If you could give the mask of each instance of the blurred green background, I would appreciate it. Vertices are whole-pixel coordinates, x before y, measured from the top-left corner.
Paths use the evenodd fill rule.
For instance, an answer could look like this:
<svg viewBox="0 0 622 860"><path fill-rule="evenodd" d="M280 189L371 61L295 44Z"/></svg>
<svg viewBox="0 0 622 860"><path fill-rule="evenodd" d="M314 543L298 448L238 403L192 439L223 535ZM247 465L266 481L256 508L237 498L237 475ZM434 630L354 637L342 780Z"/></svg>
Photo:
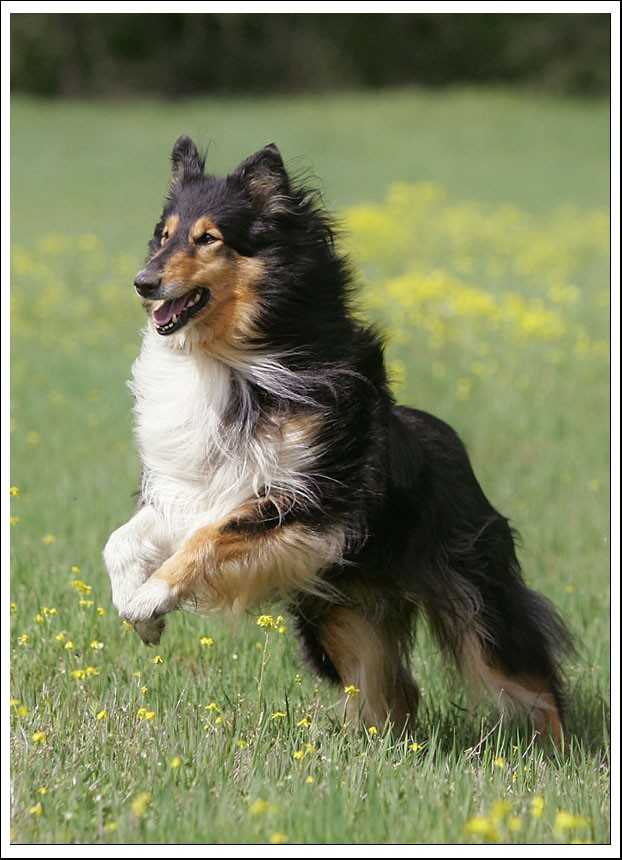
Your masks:
<svg viewBox="0 0 622 860"><path fill-rule="evenodd" d="M289 14L12 14L11 19L11 80L13 90L51 96L111 96L143 94L171 97L204 94L311 92L342 89L404 85L441 86L458 82L465 84L518 84L559 93L602 94L608 91L610 70L610 16L606 14L381 14Z"/></svg>

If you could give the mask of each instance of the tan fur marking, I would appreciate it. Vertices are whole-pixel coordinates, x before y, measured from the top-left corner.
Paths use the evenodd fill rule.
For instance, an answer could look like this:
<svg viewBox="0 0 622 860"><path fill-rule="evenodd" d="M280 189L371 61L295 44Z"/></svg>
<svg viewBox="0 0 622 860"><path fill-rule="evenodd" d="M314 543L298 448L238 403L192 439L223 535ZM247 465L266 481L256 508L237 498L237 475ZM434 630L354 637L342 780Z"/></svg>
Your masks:
<svg viewBox="0 0 622 860"><path fill-rule="evenodd" d="M168 239L170 239L177 229L179 224L179 216L176 214L172 214L167 220L164 225L162 232L162 238L161 242L162 246Z"/></svg>
<svg viewBox="0 0 622 860"><path fill-rule="evenodd" d="M205 233L211 233L218 241L223 241L223 236L218 228L209 216L202 216L192 226L189 233L189 242L195 242Z"/></svg>
<svg viewBox="0 0 622 860"><path fill-rule="evenodd" d="M203 287L209 289L211 294L210 300L204 311L190 323L194 329L200 331L201 340L208 349L222 342L231 346L241 339L252 337L254 333L254 321L257 311L257 297L254 287L263 275L264 267L260 261L242 256L221 244L215 244L204 247L197 246L194 254L181 251L172 256L163 270L163 282L170 288L183 290L179 295L194 287Z"/></svg>
<svg viewBox="0 0 622 860"><path fill-rule="evenodd" d="M198 529L152 576L163 580L183 607L201 611L219 608L238 613L270 597L285 599L293 592L305 591L325 594L319 575L320 570L339 559L344 539L339 531L322 533L296 525L284 526L260 534L226 529L237 519L256 514L256 503L250 503L237 511L235 515L215 524Z"/></svg>
<svg viewBox="0 0 622 860"><path fill-rule="evenodd" d="M361 692L353 694L347 692L342 701L344 716L357 722L361 720L368 726L382 727L388 717L399 731L406 730L414 724L419 700L419 692L410 672L402 665L395 641L387 630L373 624L356 611L342 607L336 607L325 617L320 632L320 638L345 687L352 685Z"/></svg>
<svg viewBox="0 0 622 860"><path fill-rule="evenodd" d="M460 659L461 671L470 683L488 692L495 702L498 709L502 714L516 715L522 713L529 717L537 731L550 736L555 744L559 744L561 737L561 722L554 698L545 680L524 676L511 677L504 674L500 668L492 664L485 652L477 635L471 633L464 635Z"/></svg>

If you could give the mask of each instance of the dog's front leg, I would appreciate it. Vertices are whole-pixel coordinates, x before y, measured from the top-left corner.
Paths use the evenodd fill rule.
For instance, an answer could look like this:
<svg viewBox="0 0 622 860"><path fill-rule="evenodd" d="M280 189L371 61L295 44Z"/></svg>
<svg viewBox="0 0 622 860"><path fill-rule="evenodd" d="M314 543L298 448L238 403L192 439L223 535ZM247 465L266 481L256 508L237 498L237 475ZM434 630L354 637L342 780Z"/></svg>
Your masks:
<svg viewBox="0 0 622 860"><path fill-rule="evenodd" d="M217 608L233 611L242 611L265 599L275 596L286 598L295 592L324 589L319 579L321 571L341 559L344 543L343 532L337 527L313 528L297 523L282 525L258 526L257 515L250 509L195 531L132 596L122 613L132 625L148 622L177 607L201 611Z"/></svg>
<svg viewBox="0 0 622 860"><path fill-rule="evenodd" d="M110 537L104 549L104 560L111 581L113 602L121 615L126 617L126 610L134 595L155 570L157 570L171 553L171 547L162 543L162 529L155 511L151 506L146 505L138 510L131 520L116 530ZM164 628L165 623L163 617L140 620L133 626L146 644L157 644Z"/></svg>

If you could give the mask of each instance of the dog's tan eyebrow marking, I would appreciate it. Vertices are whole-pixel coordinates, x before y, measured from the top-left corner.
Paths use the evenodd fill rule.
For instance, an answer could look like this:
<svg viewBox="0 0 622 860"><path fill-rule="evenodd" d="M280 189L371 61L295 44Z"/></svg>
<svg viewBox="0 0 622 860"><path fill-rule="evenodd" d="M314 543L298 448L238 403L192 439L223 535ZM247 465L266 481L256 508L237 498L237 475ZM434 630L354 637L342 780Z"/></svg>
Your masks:
<svg viewBox="0 0 622 860"><path fill-rule="evenodd" d="M175 232L179 224L179 216L176 214L172 214L166 221L163 227L162 232L162 238L167 239L171 237Z"/></svg>
<svg viewBox="0 0 622 860"><path fill-rule="evenodd" d="M193 242L200 238L203 234L208 233L212 234L217 239L223 241L223 236L212 220L209 216L202 216L191 226L189 233L189 240Z"/></svg>

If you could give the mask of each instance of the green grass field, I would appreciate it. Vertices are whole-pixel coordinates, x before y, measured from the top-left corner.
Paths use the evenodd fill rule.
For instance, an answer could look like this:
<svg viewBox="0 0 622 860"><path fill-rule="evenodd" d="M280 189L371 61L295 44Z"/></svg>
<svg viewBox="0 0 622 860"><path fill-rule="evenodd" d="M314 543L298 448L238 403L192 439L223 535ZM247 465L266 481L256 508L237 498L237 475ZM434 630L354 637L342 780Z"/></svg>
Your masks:
<svg viewBox="0 0 622 860"><path fill-rule="evenodd" d="M12 107L11 462L11 665L12 842L82 844L544 844L609 841L609 339L608 105L503 92L399 92L285 100L59 104L14 99ZM290 167L318 176L328 206L337 213L362 283L361 312L382 324L389 335L388 359L400 400L437 414L455 426L467 444L486 493L522 534L521 555L527 580L557 604L577 638L577 653L565 664L571 698L563 749L555 753L536 742L527 726L501 726L488 704L469 711L464 691L423 633L412 661L424 695L417 736L397 743L381 729L359 733L341 725L332 706L340 695L303 666L281 607L264 606L235 629L221 618L175 614L158 649L147 649L115 613L100 555L109 533L130 516L140 471L131 436L131 402L125 386L143 318L132 285L165 194L171 144L184 131L209 148L208 167L220 174L269 141L276 141Z"/></svg>

